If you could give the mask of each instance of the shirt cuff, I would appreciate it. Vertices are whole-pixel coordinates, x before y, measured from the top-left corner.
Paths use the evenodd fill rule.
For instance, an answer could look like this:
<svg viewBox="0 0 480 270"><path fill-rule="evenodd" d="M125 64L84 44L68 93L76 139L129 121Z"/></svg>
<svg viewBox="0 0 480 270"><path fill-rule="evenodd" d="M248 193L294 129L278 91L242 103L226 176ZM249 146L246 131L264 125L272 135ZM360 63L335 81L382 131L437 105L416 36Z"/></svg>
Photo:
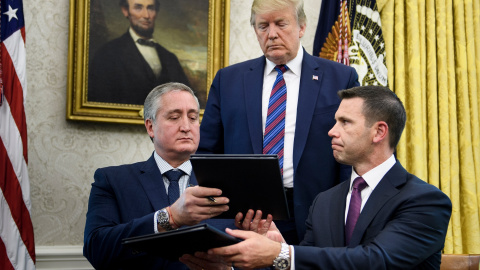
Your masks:
<svg viewBox="0 0 480 270"><path fill-rule="evenodd" d="M158 228L158 224L157 226L158 217L157 219L160 210L159 210L155 212L154 217L154 233L159 233Z"/></svg>
<svg viewBox="0 0 480 270"><path fill-rule="evenodd" d="M291 263L290 270L295 270L295 262L294 258L295 258L294 254L295 254L294 250L294 246L292 245L290 245L291 254L290 255Z"/></svg>

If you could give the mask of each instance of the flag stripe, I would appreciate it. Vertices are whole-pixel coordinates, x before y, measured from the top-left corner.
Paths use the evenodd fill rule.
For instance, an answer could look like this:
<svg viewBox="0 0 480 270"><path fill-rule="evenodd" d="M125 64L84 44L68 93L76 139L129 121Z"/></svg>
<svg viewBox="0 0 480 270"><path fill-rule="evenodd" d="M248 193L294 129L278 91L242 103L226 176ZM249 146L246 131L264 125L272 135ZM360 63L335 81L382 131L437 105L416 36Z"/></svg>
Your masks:
<svg viewBox="0 0 480 270"><path fill-rule="evenodd" d="M0 177L0 186L5 204L2 203L1 212L2 210L2 220L6 221L10 218L13 222L12 226L6 226L7 228L5 232L10 232L12 227L17 231L23 242L22 244L26 247L31 258L35 259L33 235L33 228L29 212L22 198L22 192L24 192L21 188L11 164L7 158L7 162L0 163L0 171L3 171L4 177ZM7 157L7 153L3 144L0 144L0 157ZM2 239L5 239L3 234L4 234L4 227L2 230ZM11 247L8 244L7 247Z"/></svg>
<svg viewBox="0 0 480 270"><path fill-rule="evenodd" d="M2 220L2 225L3 227L0 231L0 237L5 245L5 250L10 262L14 269L27 269L25 270L35 269L35 265L31 257L28 255L29 253L26 247L22 241L17 240L21 238L17 227L15 223L10 214L9 208L5 200L3 192L0 192L0 217ZM8 263L4 265L0 265L0 267L8 267ZM1 253L0 256L4 256Z"/></svg>
<svg viewBox="0 0 480 270"><path fill-rule="evenodd" d="M26 92L27 87L26 78L26 52L24 38L23 34L18 30L9 37L3 41L3 45L5 45L6 50L7 50L14 68L17 77L21 84L21 88L23 89L23 98L25 98L27 93ZM3 67L4 72L7 68L3 66ZM3 62L7 59L3 58ZM2 62L2 65L6 63ZM4 75L4 77L9 78Z"/></svg>
<svg viewBox="0 0 480 270"><path fill-rule="evenodd" d="M1 147L5 149L5 155L2 154L2 160L7 161L7 159L13 168L15 179L20 184L22 192L20 196L22 197L29 212L31 208L29 180L27 165L26 161L22 155L24 151L20 151L23 147L21 135L18 129L10 112L9 102L4 102L0 108L0 138L2 143Z"/></svg>
<svg viewBox="0 0 480 270"><path fill-rule="evenodd" d="M25 41L22 33L23 29L22 27L22 32L18 31L14 33L9 37L3 41L3 43L7 49L9 55L12 60L18 78L22 84L22 88L23 90L27 89L26 68L25 70L26 58ZM24 91L23 97L26 97L27 93Z"/></svg>
<svg viewBox="0 0 480 270"><path fill-rule="evenodd" d="M6 255L7 254L6 248L1 238L0 239L0 266L2 266L6 269L4 270L14 270L13 266L12 266L10 261ZM3 255L4 253L5 255Z"/></svg>
<svg viewBox="0 0 480 270"><path fill-rule="evenodd" d="M1 50L2 54L2 67L4 91L5 100L11 105L11 113L19 130L26 130L26 122L24 109L25 91L26 84L25 75L25 65L15 64L15 61L25 61L25 50L23 49L16 50L11 46L16 44L24 46L23 39L18 30L3 42ZM23 151L23 155L28 164L27 143L27 132L22 133Z"/></svg>

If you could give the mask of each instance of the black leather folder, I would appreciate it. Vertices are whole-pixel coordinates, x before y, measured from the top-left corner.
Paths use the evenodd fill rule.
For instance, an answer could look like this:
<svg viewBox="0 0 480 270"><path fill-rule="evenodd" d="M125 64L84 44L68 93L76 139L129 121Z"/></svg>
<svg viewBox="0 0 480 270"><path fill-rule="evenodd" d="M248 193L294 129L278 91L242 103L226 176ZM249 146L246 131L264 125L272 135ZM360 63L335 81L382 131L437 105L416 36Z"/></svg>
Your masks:
<svg viewBox="0 0 480 270"><path fill-rule="evenodd" d="M290 217L277 155L244 154L240 155L201 154L191 155L191 163L199 186L218 188L222 190L222 195L229 198L229 210L214 218L234 218L238 212L246 213L249 209L258 210L262 210L263 218L268 214L272 214L274 220L284 220Z"/></svg>
<svg viewBox="0 0 480 270"><path fill-rule="evenodd" d="M170 260L175 261L184 254L192 254L198 251L206 251L211 248L226 246L235 244L242 241L207 224L200 224L192 226L186 227L175 230L160 233L122 239L122 244L127 246L138 252L145 252Z"/></svg>

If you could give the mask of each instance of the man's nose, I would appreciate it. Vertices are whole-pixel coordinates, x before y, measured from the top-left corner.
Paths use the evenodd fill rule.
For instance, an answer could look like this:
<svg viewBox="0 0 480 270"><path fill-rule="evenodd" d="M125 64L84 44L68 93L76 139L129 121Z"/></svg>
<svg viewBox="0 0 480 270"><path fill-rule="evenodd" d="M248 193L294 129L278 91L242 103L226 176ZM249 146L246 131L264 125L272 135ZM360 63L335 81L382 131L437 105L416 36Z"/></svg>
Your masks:
<svg viewBox="0 0 480 270"><path fill-rule="evenodd" d="M278 35L277 31L276 26L272 25L274 26L270 26L268 32L268 38L270 39L274 39L278 37Z"/></svg>
<svg viewBox="0 0 480 270"><path fill-rule="evenodd" d="M141 16L145 18L150 18L151 16L150 12L147 8L143 8L141 12Z"/></svg>
<svg viewBox="0 0 480 270"><path fill-rule="evenodd" d="M191 125L190 120L188 117L182 117L182 119L180 125L180 129L182 132L186 132L190 131L191 127L189 126Z"/></svg>
<svg viewBox="0 0 480 270"><path fill-rule="evenodd" d="M338 124L335 124L328 132L328 136L333 137L337 136L336 135L336 125Z"/></svg>

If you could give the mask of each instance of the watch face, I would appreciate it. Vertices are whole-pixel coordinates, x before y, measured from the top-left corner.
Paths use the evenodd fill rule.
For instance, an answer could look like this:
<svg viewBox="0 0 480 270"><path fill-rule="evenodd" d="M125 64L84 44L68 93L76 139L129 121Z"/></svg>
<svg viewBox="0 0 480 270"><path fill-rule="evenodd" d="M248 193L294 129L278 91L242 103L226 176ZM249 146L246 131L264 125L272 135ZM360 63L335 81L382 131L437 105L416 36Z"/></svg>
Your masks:
<svg viewBox="0 0 480 270"><path fill-rule="evenodd" d="M159 211L157 218L157 224L166 230L169 231L174 229L170 224L170 220L169 215L166 209L163 209Z"/></svg>
<svg viewBox="0 0 480 270"><path fill-rule="evenodd" d="M278 266L282 269L286 269L289 265L288 261L286 259L283 259L279 260Z"/></svg>
<svg viewBox="0 0 480 270"><path fill-rule="evenodd" d="M288 259L284 258L277 258L275 262L275 268L280 269L280 270L287 269L290 265L290 263Z"/></svg>
<svg viewBox="0 0 480 270"><path fill-rule="evenodd" d="M169 222L169 218L167 213L163 211L160 211L158 217L158 222L161 223Z"/></svg>

